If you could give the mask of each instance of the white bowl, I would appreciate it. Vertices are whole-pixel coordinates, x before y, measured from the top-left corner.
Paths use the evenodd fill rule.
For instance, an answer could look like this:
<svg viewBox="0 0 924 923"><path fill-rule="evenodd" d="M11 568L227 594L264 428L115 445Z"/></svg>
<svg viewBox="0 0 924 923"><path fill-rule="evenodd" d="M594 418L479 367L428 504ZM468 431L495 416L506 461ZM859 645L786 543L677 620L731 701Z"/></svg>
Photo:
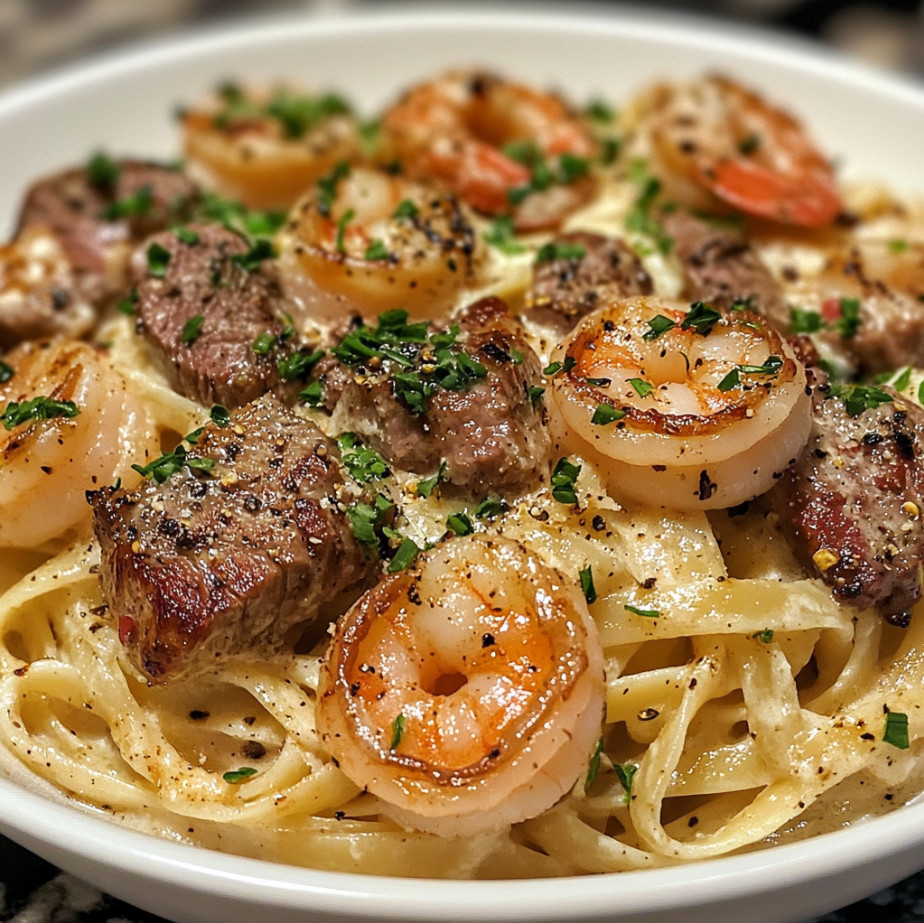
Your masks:
<svg viewBox="0 0 924 923"><path fill-rule="evenodd" d="M813 46L732 28L615 9L433 11L419 8L333 19L294 19L254 22L157 44L69 70L0 97L0 150L4 150L0 213L11 226L22 191L38 174L80 161L100 146L116 153L173 156L178 150L171 109L224 78L289 78L342 91L372 112L410 81L452 65L485 64L542 84L558 84L578 101L597 95L617 101L652 78L718 69L741 76L803 114L826 149L840 158L848 174L883 178L897 188L924 190L920 144L924 122L924 90L845 62ZM66 870L123 899L176 921L252 921L262 912L270 921L475 920L664 921L780 921L804 918L854 901L924 867L924 804L903 808L887 817L801 843L676 868L569 879L516 882L444 882L387 879L307 870L234 857L145 836L0 779L0 831Z"/></svg>

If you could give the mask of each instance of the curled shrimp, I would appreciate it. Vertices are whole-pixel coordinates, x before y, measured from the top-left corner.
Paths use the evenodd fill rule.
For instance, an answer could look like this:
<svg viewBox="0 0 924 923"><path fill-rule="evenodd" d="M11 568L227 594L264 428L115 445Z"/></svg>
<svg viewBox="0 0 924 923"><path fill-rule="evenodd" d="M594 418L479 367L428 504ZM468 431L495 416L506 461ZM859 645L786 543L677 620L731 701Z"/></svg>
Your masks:
<svg viewBox="0 0 924 923"><path fill-rule="evenodd" d="M404 178L369 168L342 168L303 197L295 206L280 241L280 274L285 291L315 322L336 321L357 313L370 320L384 311L401 307L417 316L440 317L455 304L459 292L474 281L481 248L465 211L455 197Z"/></svg>
<svg viewBox="0 0 924 923"><path fill-rule="evenodd" d="M215 98L198 107L185 110L181 117L184 150L190 175L205 187L257 209L288 208L296 197L339 162L357 157L360 149L359 125L345 102L331 94L315 96L289 88L243 89L232 83L219 89Z"/></svg>
<svg viewBox="0 0 924 923"><path fill-rule="evenodd" d="M711 509L735 506L768 490L780 472L796 461L808 437L811 415L805 370L788 344L763 319L745 310L721 314L699 302L687 311L677 302L638 296L613 303L587 316L566 341L557 347L552 358L562 369L551 382L562 448L596 462L607 478L609 489L618 498L681 509Z"/></svg>
<svg viewBox="0 0 924 923"><path fill-rule="evenodd" d="M841 210L841 198L832 167L794 117L768 103L762 97L725 76L711 75L682 84L665 84L655 87L642 104L644 123L648 126L653 157L651 171L662 178L668 196L692 207L709 207L717 199L748 214L778 222L812 228L829 226Z"/></svg>
<svg viewBox="0 0 924 923"><path fill-rule="evenodd" d="M472 834L527 819L550 807L584 772L600 732L603 713L603 665L600 644L582 592L516 542L480 534L452 540L419 557L414 569L392 576L370 591L340 621L320 674L318 724L324 742L349 778L381 798L389 815L404 826L448 836Z"/></svg>
<svg viewBox="0 0 924 923"><path fill-rule="evenodd" d="M157 447L153 428L142 402L131 392L123 378L101 351L85 343L63 339L24 342L3 357L4 378L10 376L0 389L0 547L38 546L90 521L91 510L84 498L86 490L112 482L129 458L143 458Z"/></svg>
<svg viewBox="0 0 924 923"><path fill-rule="evenodd" d="M483 72L458 70L411 88L382 118L381 147L386 158L397 158L410 175L435 181L449 187L476 210L490 215L513 214L517 230L536 230L557 227L566 216L590 197L594 186L586 171L586 159L593 154L595 145L591 133L560 97Z"/></svg>
<svg viewBox="0 0 924 923"><path fill-rule="evenodd" d="M90 331L97 318L96 311L80 291L74 271L61 244L52 232L45 227L31 226L22 230L12 242L0 248L0 347L10 347L23 340L59 334L78 338Z"/></svg>

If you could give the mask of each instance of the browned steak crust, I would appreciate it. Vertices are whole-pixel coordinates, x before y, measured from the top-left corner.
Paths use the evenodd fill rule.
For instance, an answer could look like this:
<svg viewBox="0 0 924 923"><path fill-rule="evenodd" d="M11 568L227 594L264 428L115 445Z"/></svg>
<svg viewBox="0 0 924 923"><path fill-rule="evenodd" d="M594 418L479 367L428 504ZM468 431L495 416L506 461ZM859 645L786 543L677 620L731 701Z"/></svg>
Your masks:
<svg viewBox="0 0 924 923"><path fill-rule="evenodd" d="M102 551L100 574L104 595L119 624L120 636L134 665L154 681L209 667L234 654L279 648L291 629L316 617L323 602L362 579L378 565L355 541L350 524L336 503L344 481L335 446L314 426L268 395L234 415L229 426L208 425L190 454L211 463L211 470L182 468L160 484L148 480L137 490L106 488L88 494Z"/></svg>
<svg viewBox="0 0 924 923"><path fill-rule="evenodd" d="M924 508L924 410L888 389L880 389L894 398L852 417L841 398L827 396L824 384L814 394L814 422L807 449L796 465L787 471L777 491L781 515L790 528L793 541L809 572L824 578L836 598L861 608L876 607L894 622L907 621L907 611L921 596L921 562L924 558Z"/></svg>

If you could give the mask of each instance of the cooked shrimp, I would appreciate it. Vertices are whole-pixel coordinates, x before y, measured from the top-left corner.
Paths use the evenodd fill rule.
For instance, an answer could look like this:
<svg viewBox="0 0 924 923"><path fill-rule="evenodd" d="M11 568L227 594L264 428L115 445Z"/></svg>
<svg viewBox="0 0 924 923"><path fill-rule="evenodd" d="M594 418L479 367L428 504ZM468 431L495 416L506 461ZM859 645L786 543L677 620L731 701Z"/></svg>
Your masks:
<svg viewBox="0 0 924 923"><path fill-rule="evenodd" d="M557 227L566 216L590 197L594 186L587 173L587 158L593 154L595 145L591 133L560 97L483 72L457 70L412 88L386 112L382 122L381 141L384 157L398 159L408 174L445 184L475 209L490 215L513 214L517 230L536 230Z"/></svg>
<svg viewBox="0 0 924 923"><path fill-rule="evenodd" d="M841 199L833 169L795 118L765 101L762 97L728 78L713 75L683 84L663 84L655 88L642 104L642 119L649 132L653 158L650 170L663 180L668 197L692 207L711 207L716 198L742 212L779 222L813 228L828 226L841 210Z"/></svg>
<svg viewBox="0 0 924 923"><path fill-rule="evenodd" d="M0 384L0 540L0 547L37 546L89 521L91 512L84 495L86 490L112 482L128 459L144 458L156 445L147 412L106 357L88 344L67 340L26 341L3 357L4 383Z"/></svg>
<svg viewBox="0 0 924 923"><path fill-rule="evenodd" d="M86 334L97 320L96 311L80 292L73 268L60 243L52 232L44 227L32 226L26 228L10 243L0 248L0 347L10 347L23 340L58 334L76 337Z"/></svg>
<svg viewBox="0 0 924 923"><path fill-rule="evenodd" d="M288 88L246 91L235 85L227 85L219 90L215 99L199 108L187 109L182 116L183 141L190 174L204 186L253 208L286 208L307 188L339 162L357 157L360 149L358 124L345 102L330 94L314 96Z"/></svg>
<svg viewBox="0 0 924 923"><path fill-rule="evenodd" d="M481 535L451 540L420 556L414 569L388 578L368 593L341 619L320 674L318 724L324 742L349 778L384 800L387 813L402 825L447 836L468 835L517 822L543 812L574 784L586 767L600 733L603 714L603 662L597 632L580 589L512 540Z"/></svg>
<svg viewBox="0 0 924 923"><path fill-rule="evenodd" d="M744 310L721 315L700 302L687 311L678 303L654 298L638 297L612 303L587 316L551 358L563 366L552 382L562 449L597 462L606 476L610 491L619 498L682 509L724 508L744 502L769 489L778 473L794 462L807 440L811 414L805 371L788 344L762 319Z"/></svg>
<svg viewBox="0 0 924 923"><path fill-rule="evenodd" d="M480 246L463 206L450 194L440 193L413 181L370 168L340 168L298 202L280 239L280 274L285 291L315 322L335 321L358 313L369 321L388 309L405 308L417 317L441 317L456 303L459 292L475 280Z"/></svg>

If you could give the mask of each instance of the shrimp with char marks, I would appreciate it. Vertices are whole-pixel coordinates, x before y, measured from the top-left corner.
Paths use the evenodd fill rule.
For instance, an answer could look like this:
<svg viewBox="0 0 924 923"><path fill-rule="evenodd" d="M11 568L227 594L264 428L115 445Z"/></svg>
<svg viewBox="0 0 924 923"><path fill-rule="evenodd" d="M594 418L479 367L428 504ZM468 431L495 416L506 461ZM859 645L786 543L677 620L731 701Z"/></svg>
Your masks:
<svg viewBox="0 0 924 923"><path fill-rule="evenodd" d="M560 446L597 464L608 480L609 489L619 498L683 509L711 509L735 506L768 490L782 471L795 462L808 438L811 414L805 371L792 349L766 321L743 309L721 314L700 301L687 310L678 302L639 296L610 304L587 316L551 356L560 371L554 376L552 392L560 433Z"/></svg>
<svg viewBox="0 0 924 923"><path fill-rule="evenodd" d="M832 167L796 119L737 82L718 74L679 84L661 84L653 88L640 104L642 134L648 137L652 159L650 168L663 182L667 196L692 208L714 208L718 201L750 215L777 222L811 228L828 227L841 211L841 197Z"/></svg>
<svg viewBox="0 0 924 923"><path fill-rule="evenodd" d="M346 775L382 799L384 812L406 827L446 835L469 835L533 817L554 804L586 770L600 732L604 706L602 650L581 589L513 540L480 534L451 540L420 556L414 569L390 577L366 594L340 621L322 667L318 704L318 723L322 739Z"/></svg>
<svg viewBox="0 0 924 923"><path fill-rule="evenodd" d="M587 159L594 154L596 144L588 128L559 96L479 71L457 70L412 88L384 114L381 129L381 155L386 161L396 159L410 175L446 185L477 211L490 215L511 214L519 231L553 229L593 195L594 183L587 170Z"/></svg>
<svg viewBox="0 0 924 923"><path fill-rule="evenodd" d="M37 546L63 535L90 522L90 510L84 497L86 488L111 483L128 465L128 459L144 459L160 452L154 429L142 401L130 391L125 380L101 350L82 342L63 340L27 341L8 353L2 361L13 374L0 387L0 408L3 427L0 431L0 548Z"/></svg>
<svg viewBox="0 0 924 923"><path fill-rule="evenodd" d="M455 304L461 291L476 281L481 248L465 208L452 195L379 170L341 166L296 203L281 238L280 275L285 292L315 323L335 322L357 314L368 320L387 310L405 308L418 317L441 317Z"/></svg>

